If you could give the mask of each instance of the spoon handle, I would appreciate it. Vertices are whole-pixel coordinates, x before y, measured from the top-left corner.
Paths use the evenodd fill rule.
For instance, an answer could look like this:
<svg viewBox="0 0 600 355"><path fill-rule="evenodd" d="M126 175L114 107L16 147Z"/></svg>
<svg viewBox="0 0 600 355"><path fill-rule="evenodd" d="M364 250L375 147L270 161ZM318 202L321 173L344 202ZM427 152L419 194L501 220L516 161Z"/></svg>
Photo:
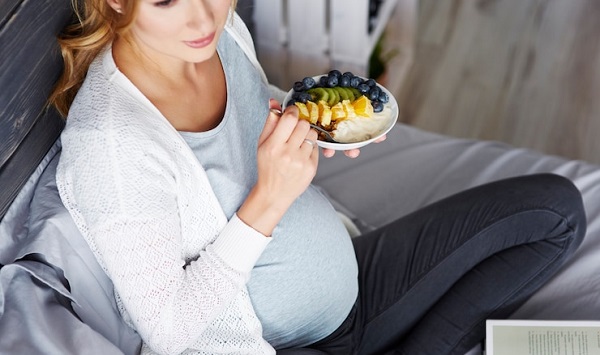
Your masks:
<svg viewBox="0 0 600 355"><path fill-rule="evenodd" d="M310 126L314 129L321 133L320 137L323 137L325 141L332 143L340 143L336 141L328 131L316 125L311 123Z"/></svg>

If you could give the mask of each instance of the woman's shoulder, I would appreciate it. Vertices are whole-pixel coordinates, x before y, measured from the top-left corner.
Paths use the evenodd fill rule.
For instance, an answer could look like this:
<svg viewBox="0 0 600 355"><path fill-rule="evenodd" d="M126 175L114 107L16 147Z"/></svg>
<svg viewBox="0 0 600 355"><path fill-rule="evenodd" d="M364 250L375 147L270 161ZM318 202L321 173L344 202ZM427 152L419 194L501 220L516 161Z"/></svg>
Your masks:
<svg viewBox="0 0 600 355"><path fill-rule="evenodd" d="M168 129L155 122L160 120L133 100L124 98L114 92L119 91L110 85L96 86L87 81L82 87L68 114L65 127L61 135L63 154L67 153L75 159L91 161L104 160L127 161L144 159L148 158L147 151L149 147L154 150L168 152L167 148L172 141L169 134Z"/></svg>
<svg viewBox="0 0 600 355"><path fill-rule="evenodd" d="M74 100L67 117L65 131L67 135L71 131L84 131L89 134L107 134L126 133L131 138L135 137L142 139L154 130L167 130L166 124L158 111L151 104L117 68L112 59L112 55L109 48L100 53L90 66L86 77Z"/></svg>
<svg viewBox="0 0 600 355"><path fill-rule="evenodd" d="M261 65L258 61L252 36L249 30L241 17L235 12L233 12L225 28L228 33L236 42L251 62L259 72L263 81L268 84L268 80Z"/></svg>

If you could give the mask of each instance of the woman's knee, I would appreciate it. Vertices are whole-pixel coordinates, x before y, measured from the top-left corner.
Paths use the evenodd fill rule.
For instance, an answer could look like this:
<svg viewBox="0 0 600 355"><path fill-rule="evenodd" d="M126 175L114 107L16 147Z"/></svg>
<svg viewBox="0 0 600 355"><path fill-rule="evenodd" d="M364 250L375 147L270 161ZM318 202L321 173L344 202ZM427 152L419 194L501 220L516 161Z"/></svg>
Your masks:
<svg viewBox="0 0 600 355"><path fill-rule="evenodd" d="M585 223L585 211L581 193L574 183L570 179L556 174L547 173L527 176L531 178L534 185L533 190L537 196L538 202L545 202L550 208L554 208L557 212L570 217L574 222Z"/></svg>
<svg viewBox="0 0 600 355"><path fill-rule="evenodd" d="M524 195L532 199L533 203L561 215L566 221L568 226L573 232L573 238L577 241L573 244L579 245L583 238L586 230L586 217L585 210L581 193L574 183L568 178L556 174L547 173L524 176L521 178L528 181L523 185L529 185L524 187L530 192Z"/></svg>

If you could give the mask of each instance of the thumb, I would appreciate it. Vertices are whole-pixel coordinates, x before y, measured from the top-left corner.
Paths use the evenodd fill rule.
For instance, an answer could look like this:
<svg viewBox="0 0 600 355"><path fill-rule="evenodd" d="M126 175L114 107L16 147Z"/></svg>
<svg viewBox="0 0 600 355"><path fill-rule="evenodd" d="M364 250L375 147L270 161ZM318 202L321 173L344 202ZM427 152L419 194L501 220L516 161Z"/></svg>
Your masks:
<svg viewBox="0 0 600 355"><path fill-rule="evenodd" d="M271 134L274 130L276 126L281 115L281 107L279 103L273 99L269 99L269 108L270 110L266 120L262 131L259 137L258 144L262 144Z"/></svg>

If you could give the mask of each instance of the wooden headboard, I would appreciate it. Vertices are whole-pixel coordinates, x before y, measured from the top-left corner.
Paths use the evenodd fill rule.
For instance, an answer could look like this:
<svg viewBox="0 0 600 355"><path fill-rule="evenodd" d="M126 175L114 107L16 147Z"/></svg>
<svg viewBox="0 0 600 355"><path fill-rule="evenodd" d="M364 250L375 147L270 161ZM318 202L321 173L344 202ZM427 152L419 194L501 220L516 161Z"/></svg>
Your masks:
<svg viewBox="0 0 600 355"><path fill-rule="evenodd" d="M0 0L0 221L4 216L7 209L38 164L58 137L64 125L63 121L53 108L48 108L46 102L54 84L62 70L62 61L56 38L58 34L73 18L70 0Z"/></svg>

